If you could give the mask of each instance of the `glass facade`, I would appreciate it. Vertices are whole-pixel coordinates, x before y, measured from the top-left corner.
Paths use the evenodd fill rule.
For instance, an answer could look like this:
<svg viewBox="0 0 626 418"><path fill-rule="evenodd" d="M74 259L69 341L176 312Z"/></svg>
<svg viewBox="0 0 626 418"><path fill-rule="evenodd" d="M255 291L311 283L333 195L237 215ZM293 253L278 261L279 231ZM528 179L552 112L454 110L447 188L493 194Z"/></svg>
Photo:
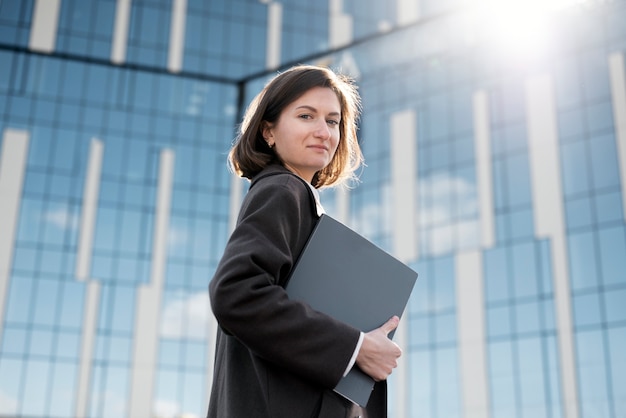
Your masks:
<svg viewBox="0 0 626 418"><path fill-rule="evenodd" d="M379 1L225 0L0 0L0 417L204 417L211 382L214 324L206 290L246 186L229 175L225 160L244 106L276 71L298 62L325 64L356 76L363 101L360 137L367 163L359 184L350 190L326 190L321 195L327 211L415 268L420 275L397 338L405 353L390 382L390 417L622 418L626 416L626 8L625 0L561 2L503 2L412 0ZM512 9L516 20L505 19Z"/></svg>

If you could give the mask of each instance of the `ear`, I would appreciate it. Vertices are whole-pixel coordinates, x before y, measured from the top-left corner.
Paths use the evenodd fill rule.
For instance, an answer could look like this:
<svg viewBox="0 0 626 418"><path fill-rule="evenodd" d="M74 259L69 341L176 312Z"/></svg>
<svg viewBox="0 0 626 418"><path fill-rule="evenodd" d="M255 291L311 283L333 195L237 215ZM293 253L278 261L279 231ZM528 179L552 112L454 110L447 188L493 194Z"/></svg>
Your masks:
<svg viewBox="0 0 626 418"><path fill-rule="evenodd" d="M271 143L273 142L273 133L272 129L274 125L266 121L262 121L261 126L261 131L262 135L266 142Z"/></svg>

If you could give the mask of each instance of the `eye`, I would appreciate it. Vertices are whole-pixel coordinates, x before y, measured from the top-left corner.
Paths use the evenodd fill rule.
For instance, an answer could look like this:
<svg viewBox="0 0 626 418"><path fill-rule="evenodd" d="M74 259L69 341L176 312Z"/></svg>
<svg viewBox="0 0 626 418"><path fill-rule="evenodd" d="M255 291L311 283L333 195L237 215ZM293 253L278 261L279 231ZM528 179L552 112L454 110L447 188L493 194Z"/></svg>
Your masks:
<svg viewBox="0 0 626 418"><path fill-rule="evenodd" d="M330 119L331 120L327 120L327 123L331 125L335 126L339 125L339 121L338 120Z"/></svg>
<svg viewBox="0 0 626 418"><path fill-rule="evenodd" d="M307 114L301 114L303 115L299 115L299 119L300 118L307 120L314 118L311 116L313 115Z"/></svg>

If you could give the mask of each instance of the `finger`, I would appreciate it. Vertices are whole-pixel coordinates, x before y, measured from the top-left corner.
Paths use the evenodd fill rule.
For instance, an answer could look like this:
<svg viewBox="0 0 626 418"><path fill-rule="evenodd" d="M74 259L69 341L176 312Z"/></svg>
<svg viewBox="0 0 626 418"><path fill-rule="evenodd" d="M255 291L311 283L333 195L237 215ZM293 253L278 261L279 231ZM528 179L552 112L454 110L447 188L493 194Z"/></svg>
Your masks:
<svg viewBox="0 0 626 418"><path fill-rule="evenodd" d="M385 334L388 334L395 329L396 329L399 323L399 318L396 316L394 316L390 319L381 327Z"/></svg>

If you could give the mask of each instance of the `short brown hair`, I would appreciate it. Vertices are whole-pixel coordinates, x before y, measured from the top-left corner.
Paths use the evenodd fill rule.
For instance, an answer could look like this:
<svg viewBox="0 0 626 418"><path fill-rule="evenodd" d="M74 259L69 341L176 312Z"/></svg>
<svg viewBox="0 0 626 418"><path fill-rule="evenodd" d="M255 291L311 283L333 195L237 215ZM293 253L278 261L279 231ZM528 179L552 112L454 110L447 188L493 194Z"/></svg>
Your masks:
<svg viewBox="0 0 626 418"><path fill-rule="evenodd" d="M243 177L251 179L271 163L280 163L278 156L265 142L262 135L263 122L275 123L284 109L313 87L326 87L332 89L338 97L341 108L340 135L338 147L330 163L314 175L312 185L317 188L339 184L347 179L355 178L355 172L363 162L363 158L357 137L357 125L361 109L361 103L357 88L352 79L344 75L338 74L327 68L309 65L298 65L274 77L251 102L244 115L236 141L229 154L229 163L234 172Z"/></svg>

